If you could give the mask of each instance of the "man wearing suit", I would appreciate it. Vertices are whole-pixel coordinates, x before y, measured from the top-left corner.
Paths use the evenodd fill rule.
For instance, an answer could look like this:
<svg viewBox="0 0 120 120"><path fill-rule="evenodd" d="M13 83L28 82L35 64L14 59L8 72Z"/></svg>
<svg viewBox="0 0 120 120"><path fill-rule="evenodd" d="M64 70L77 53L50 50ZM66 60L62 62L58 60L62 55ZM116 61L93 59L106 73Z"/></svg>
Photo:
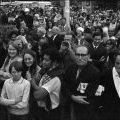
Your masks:
<svg viewBox="0 0 120 120"><path fill-rule="evenodd" d="M102 42L102 37L103 39L102 33L98 32L96 32L95 34L94 32L93 39L94 39L92 44L90 46L90 54L91 60L97 68L101 71L102 71L103 66L105 62L106 57L105 59L105 57L107 53L107 52Z"/></svg>
<svg viewBox="0 0 120 120"><path fill-rule="evenodd" d="M103 107L103 109L100 115L101 117L102 115L101 120L120 120L120 55L119 51L116 55L115 59L115 63L114 67L110 70L110 69L105 72L104 73L102 76L101 81L102 79L102 81L101 85L103 86L105 91L103 92L102 96L102 100L100 102Z"/></svg>
<svg viewBox="0 0 120 120"><path fill-rule="evenodd" d="M72 110L71 109L72 118L70 119L81 120L93 120L94 118L96 105L95 107L95 93L98 87L99 81L99 71L95 66L88 62L89 58L90 57L88 48L85 46L78 46L76 49L75 54L76 64L72 65L66 70L65 77L64 76L65 83L69 96L71 100Z"/></svg>
<svg viewBox="0 0 120 120"><path fill-rule="evenodd" d="M55 26L54 26L51 31L52 32L52 36L49 40L52 45L53 43L53 47L54 45L59 51L62 41L64 41L64 35L60 35L60 31L61 32L59 28Z"/></svg>

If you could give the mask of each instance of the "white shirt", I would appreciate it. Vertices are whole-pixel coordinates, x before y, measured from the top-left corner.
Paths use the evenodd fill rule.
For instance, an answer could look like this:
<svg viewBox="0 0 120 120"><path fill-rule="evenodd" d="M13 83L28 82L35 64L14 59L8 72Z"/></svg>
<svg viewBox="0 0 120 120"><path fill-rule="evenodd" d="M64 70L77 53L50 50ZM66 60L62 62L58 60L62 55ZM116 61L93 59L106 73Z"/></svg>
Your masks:
<svg viewBox="0 0 120 120"><path fill-rule="evenodd" d="M120 97L120 79L119 75L116 70L114 66L113 71L113 78L115 86L117 92L119 97Z"/></svg>
<svg viewBox="0 0 120 120"><path fill-rule="evenodd" d="M52 109L54 109L58 107L59 105L60 99L60 95L61 83L59 78L57 77L54 78L43 85L42 86L43 78L40 80L39 86L40 86L47 90L50 96L52 107ZM46 106L44 101L38 101L38 105L41 107L44 107L45 109Z"/></svg>
<svg viewBox="0 0 120 120"><path fill-rule="evenodd" d="M28 102L29 100L30 86L30 82L22 78L17 82L13 82L12 78L11 78L7 80L6 80L2 89L1 97L2 101L1 102L6 105L10 105L12 107L8 107L9 112L12 114L19 115L23 115L28 114L29 110L29 106ZM15 103L15 99L19 97L22 97L22 101L16 104L13 103Z"/></svg>

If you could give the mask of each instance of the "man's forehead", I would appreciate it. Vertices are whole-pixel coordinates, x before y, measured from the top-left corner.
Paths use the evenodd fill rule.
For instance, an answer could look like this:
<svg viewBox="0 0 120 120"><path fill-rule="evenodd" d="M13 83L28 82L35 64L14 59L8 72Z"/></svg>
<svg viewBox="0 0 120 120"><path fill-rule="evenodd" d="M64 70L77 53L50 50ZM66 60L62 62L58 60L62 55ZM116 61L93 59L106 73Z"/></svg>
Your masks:
<svg viewBox="0 0 120 120"><path fill-rule="evenodd" d="M87 53L88 51L87 47L83 46L78 47L76 49L76 53Z"/></svg>

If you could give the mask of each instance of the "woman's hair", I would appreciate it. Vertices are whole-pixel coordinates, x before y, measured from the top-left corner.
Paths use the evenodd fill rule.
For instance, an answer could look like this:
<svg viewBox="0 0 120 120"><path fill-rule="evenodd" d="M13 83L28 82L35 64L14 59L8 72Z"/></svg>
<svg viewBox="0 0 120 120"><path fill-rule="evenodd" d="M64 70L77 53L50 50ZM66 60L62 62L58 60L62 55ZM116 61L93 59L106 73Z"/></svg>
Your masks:
<svg viewBox="0 0 120 120"><path fill-rule="evenodd" d="M17 37L18 35L18 31L13 30L13 31L10 32L8 36L9 39L11 39L11 38L14 33Z"/></svg>
<svg viewBox="0 0 120 120"><path fill-rule="evenodd" d="M12 46L17 50L17 56L19 52L19 49L17 45L15 44L13 43L15 42L9 42L7 48L8 49L10 44ZM3 65L4 67L5 69L5 67L8 63L10 59L10 56L8 54L5 60Z"/></svg>
<svg viewBox="0 0 120 120"><path fill-rule="evenodd" d="M51 59L53 63L54 62L60 63L62 61L61 58L61 57L58 50L55 48L49 47L51 48L47 48L43 53L43 55L47 55L50 56L50 61Z"/></svg>
<svg viewBox="0 0 120 120"><path fill-rule="evenodd" d="M24 58L25 54L30 54L33 58L33 63L31 67L30 66L30 71L29 71L33 77L33 75L35 75L37 68L37 64L36 53L33 51L29 49L25 50L25 51L23 55L23 63L22 61L23 67L23 77L26 77L26 73L28 70L28 68L25 63Z"/></svg>

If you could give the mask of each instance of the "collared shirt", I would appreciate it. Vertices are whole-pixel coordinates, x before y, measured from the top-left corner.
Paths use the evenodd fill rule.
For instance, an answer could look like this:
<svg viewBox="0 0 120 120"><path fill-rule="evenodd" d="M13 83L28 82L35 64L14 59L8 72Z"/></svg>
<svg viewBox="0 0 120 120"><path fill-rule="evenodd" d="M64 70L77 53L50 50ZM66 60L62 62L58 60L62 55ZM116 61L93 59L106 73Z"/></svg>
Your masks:
<svg viewBox="0 0 120 120"><path fill-rule="evenodd" d="M30 87L30 82L26 80L21 77L21 79L17 82L13 82L13 79L11 78L5 81L4 86L3 85L1 96L3 104L8 105L12 106L8 108L8 109L11 114L20 115L28 114L29 110L29 106L28 103L29 99ZM15 99L20 97L21 97L22 97L22 101L16 104L15 103Z"/></svg>
<svg viewBox="0 0 120 120"><path fill-rule="evenodd" d="M97 46L96 46L93 44L94 49L97 49L99 47Z"/></svg>

